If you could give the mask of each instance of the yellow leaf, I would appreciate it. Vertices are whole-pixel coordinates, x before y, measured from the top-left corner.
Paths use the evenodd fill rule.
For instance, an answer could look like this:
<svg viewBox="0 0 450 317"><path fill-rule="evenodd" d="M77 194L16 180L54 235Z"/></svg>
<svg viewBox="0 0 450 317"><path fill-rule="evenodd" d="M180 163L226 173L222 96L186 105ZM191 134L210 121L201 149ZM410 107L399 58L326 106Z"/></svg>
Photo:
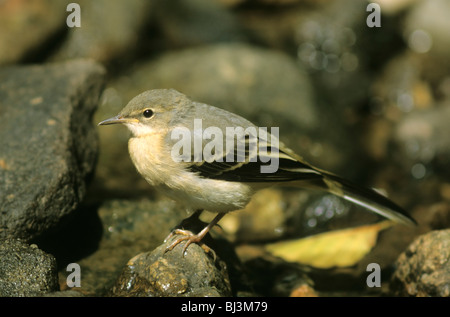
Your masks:
<svg viewBox="0 0 450 317"><path fill-rule="evenodd" d="M389 227L393 224L391 221L384 221L375 224L323 233L305 238L294 240L278 242L266 245L266 250L272 254L287 261L310 265L319 268L343 267L352 266L359 262L373 247L376 242L377 236L380 231Z"/></svg>

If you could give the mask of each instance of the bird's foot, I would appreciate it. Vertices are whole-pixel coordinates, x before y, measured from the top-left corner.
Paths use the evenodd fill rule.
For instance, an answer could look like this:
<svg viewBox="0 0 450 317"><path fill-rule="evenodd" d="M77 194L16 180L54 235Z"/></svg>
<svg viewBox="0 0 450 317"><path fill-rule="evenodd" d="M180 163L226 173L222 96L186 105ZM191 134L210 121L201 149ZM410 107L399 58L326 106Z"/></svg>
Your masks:
<svg viewBox="0 0 450 317"><path fill-rule="evenodd" d="M195 243L202 247L203 250L207 253L211 253L215 261L216 257L215 251L209 247L201 241L205 234L199 233L200 234L195 234L188 230L179 229L175 229L167 236L164 242L166 242L175 235L184 235L176 239L165 249L164 253L170 251L180 243L186 240L183 250L183 258L186 253L186 251L190 244Z"/></svg>
<svg viewBox="0 0 450 317"><path fill-rule="evenodd" d="M183 241L187 241L183 249L183 257L185 254L186 250L190 244L195 243L201 246L206 253L212 253L215 261L216 259L216 255L214 251L210 248L201 242L201 241L211 228L218 223L225 214L219 213L212 221L197 234L193 234L191 231L180 229L176 229L170 233L168 237L164 240L165 242L174 235L177 234L184 235L184 237L180 237L176 239L167 247L164 253L173 249L177 245Z"/></svg>

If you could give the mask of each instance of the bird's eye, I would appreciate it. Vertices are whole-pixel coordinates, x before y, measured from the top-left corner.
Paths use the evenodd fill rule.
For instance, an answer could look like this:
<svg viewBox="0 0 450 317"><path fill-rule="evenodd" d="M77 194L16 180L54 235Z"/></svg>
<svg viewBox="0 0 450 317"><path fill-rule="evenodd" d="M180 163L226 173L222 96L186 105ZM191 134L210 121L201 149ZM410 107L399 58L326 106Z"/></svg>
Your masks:
<svg viewBox="0 0 450 317"><path fill-rule="evenodd" d="M153 112L151 109L147 109L143 111L143 116L146 118L148 118L152 117L154 113Z"/></svg>

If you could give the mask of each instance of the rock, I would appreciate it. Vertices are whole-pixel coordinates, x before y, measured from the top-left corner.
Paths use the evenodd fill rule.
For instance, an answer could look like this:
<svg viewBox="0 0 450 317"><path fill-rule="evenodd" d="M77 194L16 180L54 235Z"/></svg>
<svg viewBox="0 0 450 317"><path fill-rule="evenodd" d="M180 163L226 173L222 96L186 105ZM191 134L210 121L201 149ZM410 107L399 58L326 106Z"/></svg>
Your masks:
<svg viewBox="0 0 450 317"><path fill-rule="evenodd" d="M450 201L443 201L445 202L440 202L432 205L427 208L427 210L423 211L422 214L425 218L423 222L429 226L433 230L439 230L447 228L450 228ZM445 185L441 185L443 189Z"/></svg>
<svg viewBox="0 0 450 317"><path fill-rule="evenodd" d="M41 296L50 292L54 292L59 290L56 262L55 258L39 249L36 245L29 245L20 240L10 239L0 240L0 296L3 297Z"/></svg>
<svg viewBox="0 0 450 317"><path fill-rule="evenodd" d="M241 245L236 248L237 253L244 266L244 270L247 274L250 282L254 291L250 296L267 296L271 297L304 296L308 296L306 288L311 295L314 293L314 283L309 276L311 269L303 265L289 263L282 260L280 258L274 257L264 252L260 246ZM299 293L298 288L304 289L304 294Z"/></svg>
<svg viewBox="0 0 450 317"><path fill-rule="evenodd" d="M185 210L176 205L173 201L165 200L153 201L145 199L135 201L116 199L102 202L90 200L90 203L84 202L70 220L36 242L42 249L54 255L58 262L60 269L61 291L70 290L65 281L69 273L65 271L68 263L76 263L80 265L81 277L81 287L75 289L85 295L94 296L104 296L114 284L123 267L129 259L137 254L155 249L178 223L186 216Z"/></svg>
<svg viewBox="0 0 450 317"><path fill-rule="evenodd" d="M154 1L138 0L127 1L113 0L103 0L99 1L78 1L81 8L81 27L76 27L69 29L68 34L61 47L50 59L57 61L78 58L91 58L102 63L109 63L113 61L122 60L127 56L134 56L142 45L143 40L141 36L145 27L149 25Z"/></svg>
<svg viewBox="0 0 450 317"><path fill-rule="evenodd" d="M107 201L103 203L98 212L103 225L103 238L110 247L116 247L122 245L129 247L130 242L141 244L144 249L152 249L159 245L170 232L172 228L178 224L182 219L187 217L187 212L183 207L178 205L173 201L168 199L164 199L153 201L146 199L137 201L117 200Z"/></svg>
<svg viewBox="0 0 450 317"><path fill-rule="evenodd" d="M142 253L130 259L112 290L112 296L162 296L166 297L181 296L201 297L218 296L232 296L231 287L225 263L217 257L216 261L211 255L206 254L204 250L197 244L191 244L183 257L183 249L185 242L179 244L171 251L164 253L167 246L175 239L180 236L175 235L174 237L151 252Z"/></svg>
<svg viewBox="0 0 450 317"><path fill-rule="evenodd" d="M117 83L116 88L127 102L133 97L145 90L157 88L173 88L190 96L193 100L225 108L250 119L266 119L266 124L280 124L286 121L298 125L299 129L310 129L317 126L319 118L313 103L312 90L309 80L288 55L278 52L260 48L246 44L230 43L210 45L186 49L177 52L165 54L155 60L140 65L132 72L127 86Z"/></svg>
<svg viewBox="0 0 450 317"><path fill-rule="evenodd" d="M245 31L240 24L236 16L222 4L216 1L204 0L176 0L174 1L160 1L156 7L155 23L161 31L161 40L169 47L183 47L211 43L245 40L247 36Z"/></svg>
<svg viewBox="0 0 450 317"><path fill-rule="evenodd" d="M82 297L84 296L82 293L75 290L68 290L66 291L60 291L47 293L42 296L44 297Z"/></svg>
<svg viewBox="0 0 450 317"><path fill-rule="evenodd" d="M398 47L398 41L387 20L383 16L383 32L367 27L366 22L367 14L366 10L367 4L363 2L356 2L349 0L336 0L334 1L313 1L309 3L302 1L284 7L279 5L275 11L273 7L265 7L236 10L244 24L250 30L267 46L276 48L292 54L307 72L311 74L314 81L314 85L318 92L318 101L323 101L323 106L328 112L350 107L361 102L366 96L366 88L370 82L370 74L367 64L384 62L386 54L390 54L392 49ZM391 50L386 49L387 44Z"/></svg>
<svg viewBox="0 0 450 317"><path fill-rule="evenodd" d="M91 121L102 88L104 69L93 62L79 60L60 64L3 68L0 72L0 111L2 115L2 123L0 127L0 197L0 237L17 237L28 241L49 229L74 210L85 195L87 182L93 172L98 150L97 137Z"/></svg>
<svg viewBox="0 0 450 317"><path fill-rule="evenodd" d="M45 46L50 44L66 29L66 6L71 1L56 1L46 0L33 2L21 1L13 1L3 2L0 6L0 65L11 64L24 61L35 60L37 55L40 55L42 51L49 48Z"/></svg>
<svg viewBox="0 0 450 317"><path fill-rule="evenodd" d="M144 264L140 266L139 271L124 265L140 253L146 261L150 258L150 250L158 248L173 228L185 228L197 232L206 225L198 221L182 221L186 216L185 209L170 200L159 200L155 201L146 199L133 201L117 199L103 202L99 207L98 202L88 206L84 203L64 226L58 226L59 230L42 238L37 242L42 249L54 255L58 262L61 289L61 293L47 295L51 296L71 296L67 291L71 290L65 283L68 273L65 267L70 263L79 263L81 274L81 287L71 289L87 296L157 296L154 289L141 289L139 285L148 285L145 280L148 276ZM201 275L228 272L233 291L240 292L247 290L249 285L244 278L233 246L225 240L216 237L218 230L214 227L214 240L208 234L203 241L214 250L219 257L226 263L226 272L209 266L222 262L222 260L210 263L210 255L200 255L205 252L194 245L189 247L189 254L185 257L199 256L203 264L195 270L204 269L213 271L201 271ZM151 255L151 259L158 262L163 259L168 262L155 265L180 277L186 277L189 284L185 294L180 296L224 295L224 290L218 287L224 282L219 280L228 275L221 275L211 280L211 287L202 288L198 285L199 281L195 275L193 262L188 267L176 272L170 271L173 263L184 263L178 247L172 252L177 254L172 257L167 257L170 251L162 258L157 259L158 255ZM126 278L132 284L138 283L134 288L126 288ZM142 273L144 279L139 283L141 277L131 280ZM117 282L122 271L122 279ZM213 289L217 283L218 290ZM114 285L118 286L112 291Z"/></svg>
<svg viewBox="0 0 450 317"><path fill-rule="evenodd" d="M397 268L392 277L390 287L391 291L398 296L414 296L421 297L425 296L450 297L450 229L433 231L419 237L409 246L407 250L400 255L396 263Z"/></svg>

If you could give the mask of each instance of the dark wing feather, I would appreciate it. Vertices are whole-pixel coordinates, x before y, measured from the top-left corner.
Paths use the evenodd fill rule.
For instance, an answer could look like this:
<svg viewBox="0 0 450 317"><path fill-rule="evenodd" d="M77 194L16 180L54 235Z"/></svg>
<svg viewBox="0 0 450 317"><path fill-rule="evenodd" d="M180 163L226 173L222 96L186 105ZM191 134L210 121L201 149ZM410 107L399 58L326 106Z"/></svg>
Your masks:
<svg viewBox="0 0 450 317"><path fill-rule="evenodd" d="M226 162L224 158L223 161L201 162L188 166L191 171L197 173L201 177L213 179L240 182L282 182L298 180L307 180L321 178L321 174L311 167L293 158L284 152L278 149L277 153L278 167L274 173L263 173L260 167L270 164L269 159L275 159L270 153L276 153L272 146L269 151L259 152L257 157L252 159L248 156L248 151L246 151L246 160L243 162Z"/></svg>
<svg viewBox="0 0 450 317"><path fill-rule="evenodd" d="M216 160L209 162L205 161L193 163L187 167L191 172L197 173L200 177L235 182L258 183L276 183L289 182L293 185L307 188L323 190L334 194L366 208L387 218L406 224L414 224L415 222L402 208L372 189L362 187L325 171L320 170L307 164L288 149L283 150L270 144L265 140L258 139L259 146L257 151L249 152L249 147L245 146L245 160L241 161L226 162L226 155L220 154ZM278 159L278 167L273 173L263 173L261 168L272 163L271 159ZM237 158L237 146L233 150L234 157Z"/></svg>

